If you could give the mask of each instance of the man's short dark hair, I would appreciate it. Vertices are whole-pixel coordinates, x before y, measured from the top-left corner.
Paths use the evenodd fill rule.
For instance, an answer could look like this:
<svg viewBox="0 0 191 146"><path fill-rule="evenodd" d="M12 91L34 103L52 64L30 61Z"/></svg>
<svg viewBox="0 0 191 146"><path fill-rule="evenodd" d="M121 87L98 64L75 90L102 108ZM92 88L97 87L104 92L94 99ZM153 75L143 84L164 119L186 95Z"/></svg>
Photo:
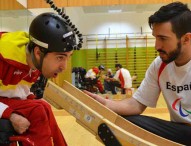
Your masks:
<svg viewBox="0 0 191 146"><path fill-rule="evenodd" d="M122 68L122 65L120 64L115 64L115 69L117 67Z"/></svg>
<svg viewBox="0 0 191 146"><path fill-rule="evenodd" d="M167 5L163 6L157 11L152 15L149 18L148 22L151 29L153 28L153 24L158 23L170 22L172 26L172 30L176 35L179 39L185 34L189 32L191 32L191 12L187 5L180 2L174 2Z"/></svg>

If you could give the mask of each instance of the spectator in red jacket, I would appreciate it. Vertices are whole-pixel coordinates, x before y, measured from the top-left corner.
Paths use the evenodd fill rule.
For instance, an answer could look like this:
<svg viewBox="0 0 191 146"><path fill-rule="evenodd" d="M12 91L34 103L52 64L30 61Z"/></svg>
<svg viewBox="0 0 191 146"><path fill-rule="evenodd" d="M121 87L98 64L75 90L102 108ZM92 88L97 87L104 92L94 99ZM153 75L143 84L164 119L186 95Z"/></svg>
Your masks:
<svg viewBox="0 0 191 146"><path fill-rule="evenodd" d="M97 67L94 67L88 70L85 76L85 77L87 80L92 82L92 84L93 84L98 88L99 92L103 94L104 92L105 94L105 91L102 83L100 79L99 78L104 70L105 70L105 67L102 65L101 65Z"/></svg>

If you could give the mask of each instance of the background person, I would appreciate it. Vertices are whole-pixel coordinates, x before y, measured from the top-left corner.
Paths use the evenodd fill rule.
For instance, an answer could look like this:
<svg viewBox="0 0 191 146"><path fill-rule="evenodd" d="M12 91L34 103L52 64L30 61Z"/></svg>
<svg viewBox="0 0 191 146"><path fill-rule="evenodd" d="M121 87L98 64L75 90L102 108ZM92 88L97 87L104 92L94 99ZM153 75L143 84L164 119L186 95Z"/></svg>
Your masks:
<svg viewBox="0 0 191 146"><path fill-rule="evenodd" d="M121 93L123 94L127 94L125 93L129 91L127 90L131 91L132 83L132 81L130 73L127 69L121 67L123 66L120 64L116 64L115 67L116 68L116 72L113 78L107 78L106 81L112 92L112 94L117 94L116 90L116 86L117 87L121 88Z"/></svg>
<svg viewBox="0 0 191 146"><path fill-rule="evenodd" d="M153 35L156 38L155 43L155 49L159 52L159 56L154 60L148 69L146 73L145 78L138 89L133 95L133 97L119 101L106 100L98 95L83 91L107 107L119 114L124 116L128 120L137 125L155 134L160 136L185 145L191 145L191 139L190 141L191 131L191 90L190 86L191 74L190 75L191 67L191 12L187 5L180 2L174 2L167 5L163 6L157 11L149 17L149 26L151 27ZM161 91L165 99L170 115L170 121L166 121L161 119L140 115L148 107L156 107L156 105Z"/></svg>
<svg viewBox="0 0 191 146"><path fill-rule="evenodd" d="M109 85L108 84L108 80L109 78L113 78L114 75L111 69L107 69L107 71L106 75L103 75L102 77L104 80L104 88L105 92L110 91L111 91L111 89Z"/></svg>
<svg viewBox="0 0 191 146"><path fill-rule="evenodd" d="M99 92L103 94L104 92L105 94L105 91L102 83L100 79L99 79L105 69L106 68L102 65L97 66L99 67L94 67L88 70L85 76L86 80L87 83L88 81L88 84L94 85L98 88Z"/></svg>

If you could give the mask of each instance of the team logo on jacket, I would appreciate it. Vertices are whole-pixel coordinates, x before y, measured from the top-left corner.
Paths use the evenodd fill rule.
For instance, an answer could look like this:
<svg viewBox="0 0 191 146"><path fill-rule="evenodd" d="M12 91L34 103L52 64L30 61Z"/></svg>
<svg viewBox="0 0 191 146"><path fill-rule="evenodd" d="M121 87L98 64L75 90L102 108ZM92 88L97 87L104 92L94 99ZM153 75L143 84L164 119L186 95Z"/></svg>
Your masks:
<svg viewBox="0 0 191 146"><path fill-rule="evenodd" d="M16 70L16 72L15 70L13 74L16 75L21 75L22 73L22 71L18 70Z"/></svg>
<svg viewBox="0 0 191 146"><path fill-rule="evenodd" d="M182 106L181 102L182 98L179 98L177 99L173 102L172 107L174 110L179 112L179 113L182 117L186 117L190 115L191 113L191 111L188 110L183 107ZM178 106L178 110L177 108Z"/></svg>

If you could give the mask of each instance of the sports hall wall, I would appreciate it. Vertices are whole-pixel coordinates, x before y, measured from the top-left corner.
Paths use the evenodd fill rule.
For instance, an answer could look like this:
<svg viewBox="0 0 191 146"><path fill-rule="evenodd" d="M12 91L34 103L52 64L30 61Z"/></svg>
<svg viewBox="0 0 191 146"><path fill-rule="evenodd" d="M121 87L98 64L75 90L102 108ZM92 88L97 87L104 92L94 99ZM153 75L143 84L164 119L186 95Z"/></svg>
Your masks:
<svg viewBox="0 0 191 146"><path fill-rule="evenodd" d="M157 53L154 48L154 38L152 37L151 30L148 26L147 22L148 18L154 11L149 11L141 12L141 10L122 13L120 14L116 13L112 14L104 13L89 13L81 14L84 13L79 10L78 15L80 12L82 17L78 17L78 22L83 22L85 23L80 23L79 27L82 28L81 31L84 32L84 43L82 51L75 51L72 58L72 67L82 67L87 70L93 67L101 64L105 65L106 69L111 68L115 73L115 69L114 67L116 63L122 63L123 67L128 69L132 75L136 75L139 77L133 83L133 87L138 87L144 77L146 69L147 69L151 62L157 55ZM160 5L156 5L155 8ZM70 12L70 8L69 10L66 12Z"/></svg>
<svg viewBox="0 0 191 146"><path fill-rule="evenodd" d="M114 67L115 63L121 63L123 67L128 69L132 75L137 75L138 77L136 81L134 81L133 86L137 88L144 77L145 72L148 67L150 63L157 55L157 54L154 48L154 39L152 36L151 31L147 23L148 17L152 14L154 10L152 11L133 10L129 12L119 13L113 13L111 14L103 12L87 12L88 10L81 7L76 7L72 8L70 7L65 9L66 12L70 17L72 21L78 28L84 36L84 42L83 47L81 51L75 51L68 65L68 69L63 73L59 75L57 79L53 79L58 85L62 85L63 80L67 80L71 82L72 78L71 73L73 67L82 67L86 69L86 70L94 66L101 64L105 65L106 68L110 68L115 71ZM18 10L6 11L1 11L0 24L0 31L27 31L30 24L35 15L52 10L47 8L45 9ZM160 6L156 5L156 9Z"/></svg>
<svg viewBox="0 0 191 146"><path fill-rule="evenodd" d="M93 49L84 49L81 51L75 51L72 58L72 66L75 67L82 67L86 69L87 70L93 67L94 66L99 66L100 64L105 65L106 69L110 68L114 73L115 71L115 64L118 63L122 64L123 67L128 69L130 71L131 75L136 75L138 78L134 81L133 82L133 87L137 88L140 84L144 77L146 71L148 67L153 60L158 55L154 47L145 46L141 46L135 47L137 46L132 47L126 46L127 47L119 48L118 47L112 48L97 48L97 47ZM79 61L80 59L81 57L81 61Z"/></svg>

